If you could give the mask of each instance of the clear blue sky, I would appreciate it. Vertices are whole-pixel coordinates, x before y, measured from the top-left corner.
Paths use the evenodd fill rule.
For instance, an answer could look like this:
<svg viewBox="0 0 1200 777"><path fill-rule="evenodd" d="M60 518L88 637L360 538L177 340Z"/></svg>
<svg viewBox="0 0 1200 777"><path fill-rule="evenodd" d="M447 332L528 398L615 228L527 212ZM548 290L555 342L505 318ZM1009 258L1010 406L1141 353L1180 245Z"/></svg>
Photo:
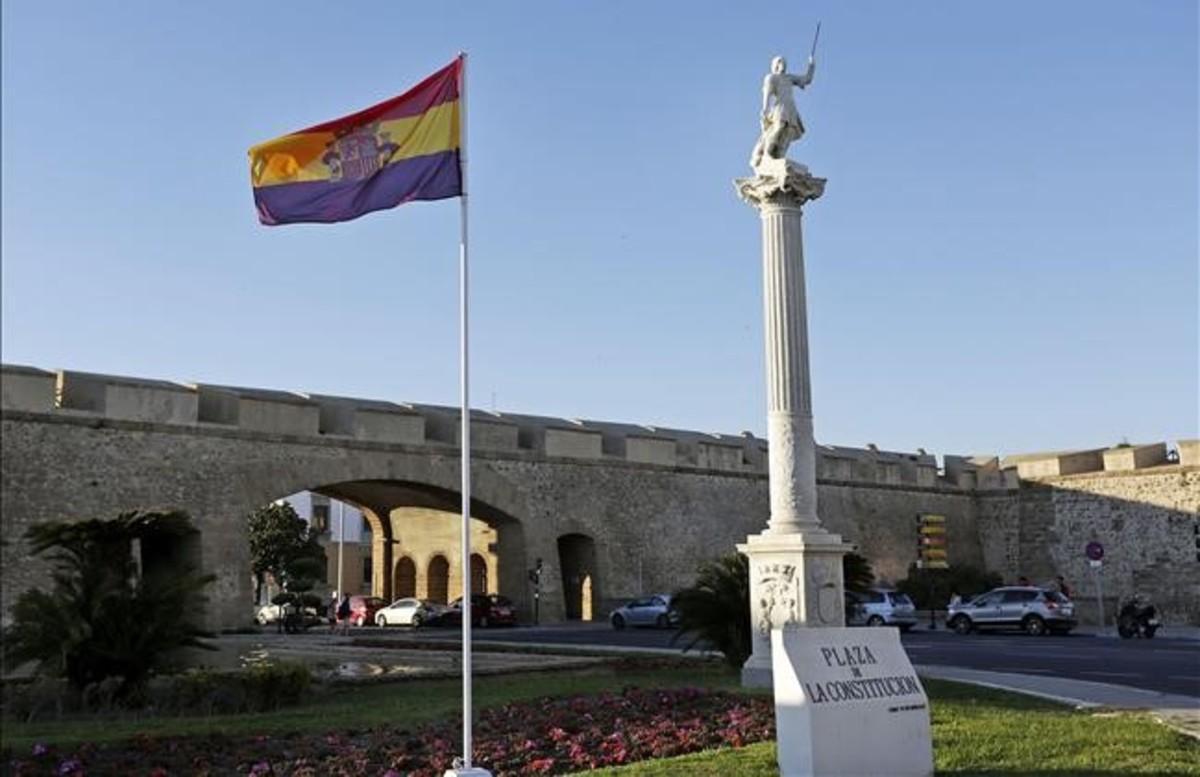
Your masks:
<svg viewBox="0 0 1200 777"><path fill-rule="evenodd" d="M253 143L339 116L400 92L465 49L471 53L469 86L473 262L473 391L477 406L727 432L765 431L758 219L732 192L756 137L760 78L776 52L802 67L818 17L823 25L815 83L799 100L809 133L792 154L829 180L826 196L806 210L806 240L814 409L820 442L944 453L1012 452L1194 437L1198 434L1198 5L1192 0L1089 2L1055 3L375 3L12 2L3 4L3 360L38 366L448 404L457 402L457 201L419 203L336 226L261 227L252 208L245 150Z"/></svg>

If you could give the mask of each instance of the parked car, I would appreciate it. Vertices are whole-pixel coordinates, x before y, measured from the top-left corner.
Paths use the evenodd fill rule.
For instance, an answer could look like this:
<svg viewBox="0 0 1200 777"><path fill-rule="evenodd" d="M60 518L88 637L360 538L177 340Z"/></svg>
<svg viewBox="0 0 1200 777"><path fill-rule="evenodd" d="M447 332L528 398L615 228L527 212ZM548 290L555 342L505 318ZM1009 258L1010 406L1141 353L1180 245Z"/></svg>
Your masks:
<svg viewBox="0 0 1200 777"><path fill-rule="evenodd" d="M305 607L301 613L296 613L294 605L267 604L255 607L254 621L260 625L277 624L282 618L291 617L289 623L291 628L305 629L328 623L328 618L314 607Z"/></svg>
<svg viewBox="0 0 1200 777"><path fill-rule="evenodd" d="M378 611L387 606L387 602L379 597L359 595L352 595L350 599L351 614L349 619L352 625L359 626L376 623L375 617Z"/></svg>
<svg viewBox="0 0 1200 777"><path fill-rule="evenodd" d="M613 629L622 630L627 626L648 626L660 628L670 628L678 625L679 619L678 611L672 608L670 595L658 594L633 600L613 611L609 619Z"/></svg>
<svg viewBox="0 0 1200 777"><path fill-rule="evenodd" d="M399 599L378 610L374 617L375 624L381 627L396 625L408 625L415 628L435 620L441 606L415 598L408 597Z"/></svg>
<svg viewBox="0 0 1200 777"><path fill-rule="evenodd" d="M516 625L517 617L515 604L507 597L497 594L472 594L472 604L471 608L472 626L487 628L491 626ZM452 601L448 610L437 621L442 625L454 625L461 624L462 612L462 597Z"/></svg>
<svg viewBox="0 0 1200 777"><path fill-rule="evenodd" d="M1075 627L1074 604L1059 592L1029 586L999 587L969 600L950 605L947 616L947 625L961 635L979 629L1019 629L1036 636L1049 632L1066 633Z"/></svg>
<svg viewBox="0 0 1200 777"><path fill-rule="evenodd" d="M878 588L872 588L865 592L846 592L846 626L894 626L906 632L917 623L918 617L914 603L906 594L897 591Z"/></svg>

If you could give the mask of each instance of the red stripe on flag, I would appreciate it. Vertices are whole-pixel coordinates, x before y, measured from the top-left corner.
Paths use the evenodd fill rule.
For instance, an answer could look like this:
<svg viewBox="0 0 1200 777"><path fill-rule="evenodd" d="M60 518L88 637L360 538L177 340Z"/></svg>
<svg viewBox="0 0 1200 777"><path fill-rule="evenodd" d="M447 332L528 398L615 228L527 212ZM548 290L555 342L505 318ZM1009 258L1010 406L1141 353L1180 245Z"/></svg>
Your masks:
<svg viewBox="0 0 1200 777"><path fill-rule="evenodd" d="M381 120L394 119L421 114L438 105L458 99L461 64L461 55L447 66L431 75L405 93L350 115L312 126L293 134L313 132L336 132Z"/></svg>

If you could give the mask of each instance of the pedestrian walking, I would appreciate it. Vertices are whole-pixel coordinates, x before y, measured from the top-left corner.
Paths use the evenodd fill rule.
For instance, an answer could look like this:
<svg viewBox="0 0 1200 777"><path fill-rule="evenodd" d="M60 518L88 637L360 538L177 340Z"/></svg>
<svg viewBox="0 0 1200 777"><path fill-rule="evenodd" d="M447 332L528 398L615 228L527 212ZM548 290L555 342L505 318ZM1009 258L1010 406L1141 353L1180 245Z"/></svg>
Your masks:
<svg viewBox="0 0 1200 777"><path fill-rule="evenodd" d="M339 607L338 598L338 592L331 592L330 601L327 607L327 615L329 622L329 634L335 633L338 622L338 611Z"/></svg>
<svg viewBox="0 0 1200 777"><path fill-rule="evenodd" d="M1073 598L1071 596L1071 590L1065 580L1064 575L1058 575L1056 579L1058 592L1067 599Z"/></svg>
<svg viewBox="0 0 1200 777"><path fill-rule="evenodd" d="M350 619L352 610L350 602L350 598L348 594L344 594L341 602L337 609L337 617L341 627L341 634L346 635L348 634Z"/></svg>

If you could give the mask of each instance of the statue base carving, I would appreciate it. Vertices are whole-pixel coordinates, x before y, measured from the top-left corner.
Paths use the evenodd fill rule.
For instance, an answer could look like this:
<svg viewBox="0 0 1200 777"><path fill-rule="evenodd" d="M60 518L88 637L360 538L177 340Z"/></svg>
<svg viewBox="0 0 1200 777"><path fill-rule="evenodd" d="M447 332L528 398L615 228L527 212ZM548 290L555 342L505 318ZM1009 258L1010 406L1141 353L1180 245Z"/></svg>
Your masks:
<svg viewBox="0 0 1200 777"><path fill-rule="evenodd" d="M771 687L772 680L771 631L793 623L805 627L840 627L845 625L842 557L854 547L844 542L840 536L818 527L794 533L778 534L766 532L748 537L747 542L736 547L748 557L749 567L752 643L752 654L742 669L742 685L746 687Z"/></svg>
<svg viewBox="0 0 1200 777"><path fill-rule="evenodd" d="M756 207L770 204L799 207L822 196L827 179L813 176L805 165L783 158L768 158L763 159L754 169L755 177L735 179L734 186L739 196L748 203Z"/></svg>

